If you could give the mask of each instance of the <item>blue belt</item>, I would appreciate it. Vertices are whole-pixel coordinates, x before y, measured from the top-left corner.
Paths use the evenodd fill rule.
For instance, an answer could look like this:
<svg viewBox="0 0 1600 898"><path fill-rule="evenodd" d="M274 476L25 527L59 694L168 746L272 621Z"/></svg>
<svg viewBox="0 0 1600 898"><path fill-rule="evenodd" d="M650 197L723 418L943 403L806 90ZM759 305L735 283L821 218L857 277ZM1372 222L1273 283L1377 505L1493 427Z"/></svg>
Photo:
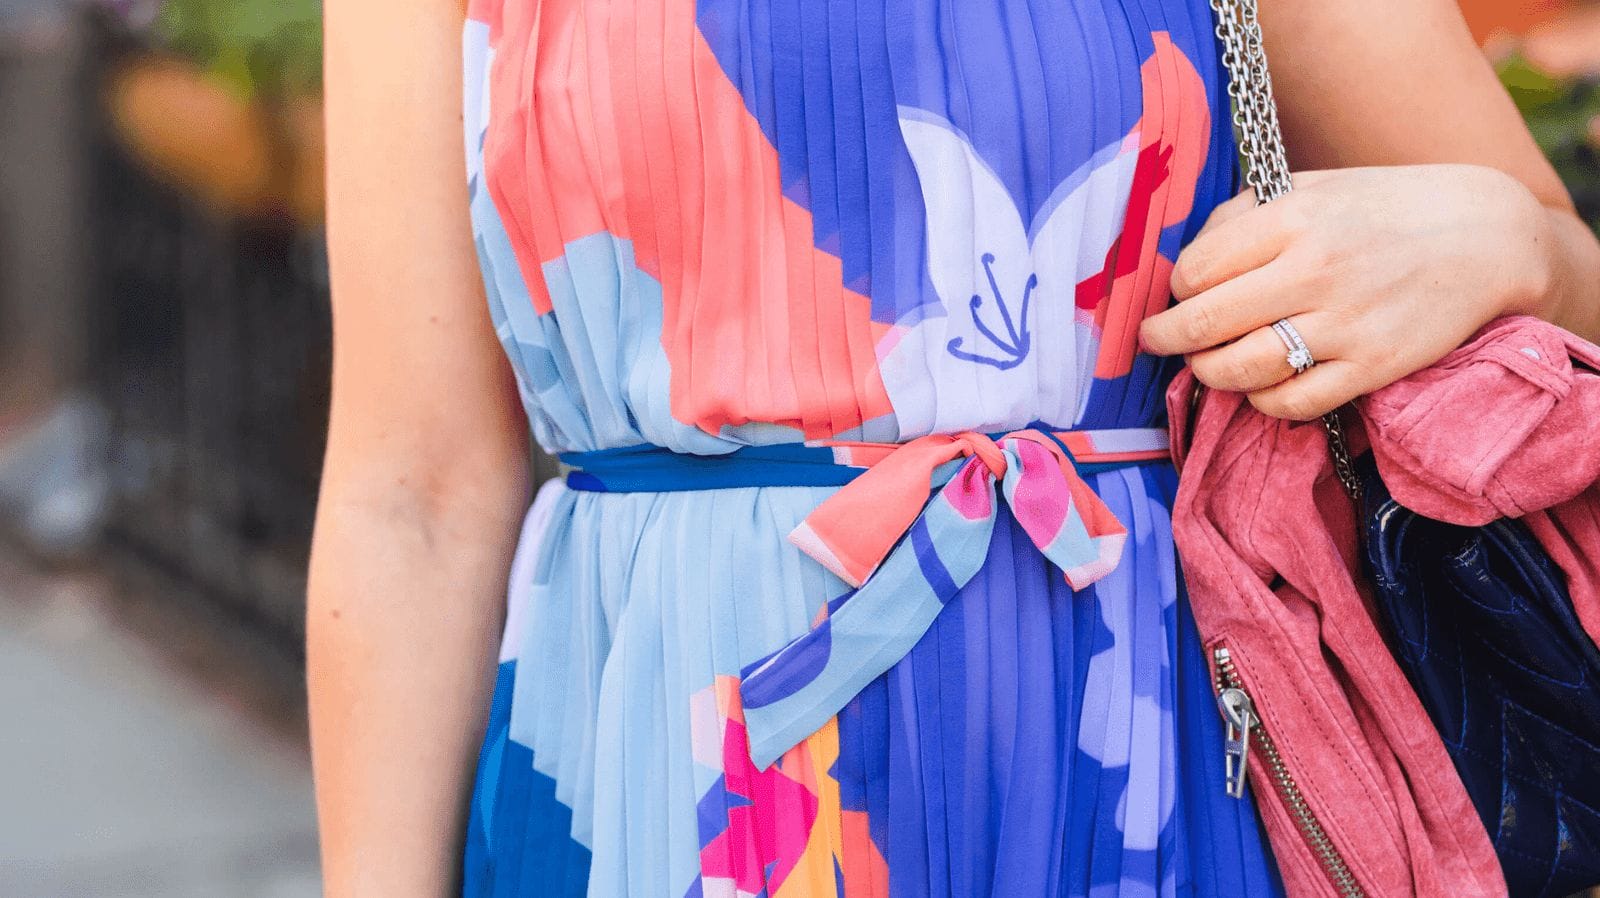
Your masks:
<svg viewBox="0 0 1600 898"><path fill-rule="evenodd" d="M866 471L869 466L844 463L836 446L793 443L742 447L722 455L689 454L650 444L600 450L559 453L558 460L570 468L564 479L569 489L587 492L668 492L759 487L820 487L848 485ZM1164 447L1159 457L1131 453L1125 458L1102 460L1096 454L1085 457L1057 438L1080 474L1085 476L1123 468L1167 461ZM1151 442L1165 442L1165 430L1144 429L1116 431L1082 431L1093 434L1131 433L1152 435ZM1004 434L995 433L990 439L1000 440Z"/></svg>
<svg viewBox="0 0 1600 898"><path fill-rule="evenodd" d="M645 444L629 447L559 454L559 460L573 469L565 476L569 489L593 492L666 492L753 487L814 486L845 486L866 469L836 464L831 448L796 444L744 447L723 455L697 455L678 453L663 447Z"/></svg>

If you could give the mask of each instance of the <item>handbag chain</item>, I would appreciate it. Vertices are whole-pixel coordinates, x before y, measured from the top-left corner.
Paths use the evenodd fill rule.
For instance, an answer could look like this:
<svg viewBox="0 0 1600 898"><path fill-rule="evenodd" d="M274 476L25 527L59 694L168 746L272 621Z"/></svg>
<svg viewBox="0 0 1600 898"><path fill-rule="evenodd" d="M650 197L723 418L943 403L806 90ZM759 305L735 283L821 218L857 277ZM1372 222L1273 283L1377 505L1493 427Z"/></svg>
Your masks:
<svg viewBox="0 0 1600 898"><path fill-rule="evenodd" d="M1209 0L1217 20L1216 32L1223 45L1222 60L1230 75L1228 89L1239 152L1244 164L1244 179L1255 191L1260 205L1287 195L1293 187L1258 16L1257 0ZM1337 478L1351 497L1359 499L1361 490L1339 409L1321 416Z"/></svg>

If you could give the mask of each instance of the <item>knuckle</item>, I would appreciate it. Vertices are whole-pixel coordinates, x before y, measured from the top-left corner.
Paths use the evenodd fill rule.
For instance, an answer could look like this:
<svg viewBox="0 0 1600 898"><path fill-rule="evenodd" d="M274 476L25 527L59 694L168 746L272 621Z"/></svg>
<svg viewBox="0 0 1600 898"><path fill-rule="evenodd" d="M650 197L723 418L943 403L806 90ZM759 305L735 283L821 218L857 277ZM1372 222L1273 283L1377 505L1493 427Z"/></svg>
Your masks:
<svg viewBox="0 0 1600 898"><path fill-rule="evenodd" d="M1246 397L1252 407L1262 414L1271 417L1281 417L1275 401L1268 393L1251 393Z"/></svg>
<svg viewBox="0 0 1600 898"><path fill-rule="evenodd" d="M1188 364L1195 377L1202 383L1209 387L1224 390L1228 389L1216 370L1214 362L1207 353L1190 357Z"/></svg>
<svg viewBox="0 0 1600 898"><path fill-rule="evenodd" d="M1167 337L1165 315L1145 321L1140 328L1140 340L1146 349L1159 353L1168 353L1171 348L1171 342Z"/></svg>
<svg viewBox="0 0 1600 898"><path fill-rule="evenodd" d="M1325 314L1330 311L1329 306L1346 302L1348 293L1340 289L1340 279L1332 261L1321 248L1309 247L1296 247L1292 260L1295 267L1292 273L1291 285L1302 304Z"/></svg>
<svg viewBox="0 0 1600 898"><path fill-rule="evenodd" d="M1186 256L1181 256L1172 271L1169 283L1169 289L1172 295L1181 300L1193 295L1196 291L1193 286L1196 282L1190 272L1195 264L1188 262Z"/></svg>
<svg viewBox="0 0 1600 898"><path fill-rule="evenodd" d="M1329 276L1331 267L1337 260L1337 252L1329 241L1313 238L1299 240L1292 250L1308 284L1319 285L1326 283Z"/></svg>
<svg viewBox="0 0 1600 898"><path fill-rule="evenodd" d="M1236 390L1255 385L1260 381L1260 365L1253 360L1245 358L1230 358L1224 362L1223 369L1220 375Z"/></svg>
<svg viewBox="0 0 1600 898"><path fill-rule="evenodd" d="M1180 329L1182 338L1191 346L1208 346L1217 341L1212 338L1216 331L1217 315L1215 309L1208 305L1195 305L1188 308Z"/></svg>
<svg viewBox="0 0 1600 898"><path fill-rule="evenodd" d="M1235 392L1244 391L1258 385L1255 367L1249 360L1238 357L1236 353L1223 350L1193 356L1190 363L1196 377L1208 386L1220 390Z"/></svg>
<svg viewBox="0 0 1600 898"><path fill-rule="evenodd" d="M1185 299L1199 292L1205 283L1209 266L1207 251L1197 242L1182 252L1174 266L1171 276L1171 292L1180 299Z"/></svg>
<svg viewBox="0 0 1600 898"><path fill-rule="evenodd" d="M1328 311L1330 306L1350 304L1361 280L1358 273L1350 268L1348 250L1335 235L1310 235L1297 240L1283 255L1294 289L1320 311Z"/></svg>
<svg viewBox="0 0 1600 898"><path fill-rule="evenodd" d="M1295 421L1310 421L1320 416L1323 411L1315 399L1303 393L1292 392L1281 400L1282 417Z"/></svg>
<svg viewBox="0 0 1600 898"><path fill-rule="evenodd" d="M1251 392L1264 389L1275 381L1270 361L1250 352L1243 351L1243 346L1231 346L1191 356L1188 365L1206 386L1231 392Z"/></svg>
<svg viewBox="0 0 1600 898"><path fill-rule="evenodd" d="M1279 213L1279 224L1287 232L1293 235L1303 235L1311 230L1316 218L1313 207L1315 204L1313 199L1305 195L1294 193L1291 201L1279 203L1282 207Z"/></svg>
<svg viewBox="0 0 1600 898"><path fill-rule="evenodd" d="M1320 415L1311 399L1302 392L1294 390L1275 390L1250 394L1249 401L1258 411L1271 417L1295 421L1309 421Z"/></svg>
<svg viewBox="0 0 1600 898"><path fill-rule="evenodd" d="M1365 309L1354 294L1347 294L1341 299L1329 302L1323 309L1323 314L1327 319L1329 333L1318 333L1317 338L1323 342L1338 341L1342 344L1349 344L1362 347L1400 346L1407 345L1406 334L1383 334L1373 333Z"/></svg>

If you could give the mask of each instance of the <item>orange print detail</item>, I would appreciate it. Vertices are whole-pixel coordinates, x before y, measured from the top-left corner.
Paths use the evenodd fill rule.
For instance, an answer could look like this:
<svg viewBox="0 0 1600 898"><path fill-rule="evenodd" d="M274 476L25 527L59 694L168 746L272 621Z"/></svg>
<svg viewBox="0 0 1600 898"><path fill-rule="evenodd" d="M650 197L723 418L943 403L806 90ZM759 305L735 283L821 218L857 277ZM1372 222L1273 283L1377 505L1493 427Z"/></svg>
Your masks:
<svg viewBox="0 0 1600 898"><path fill-rule="evenodd" d="M1192 209L1195 190L1207 156L1211 134L1210 110L1204 80L1166 32L1153 34L1154 51L1141 67L1144 112L1135 129L1140 135L1141 145L1122 234L1108 252L1104 271L1079 286L1079 306L1095 309L1095 320L1103 335L1095 372L1096 378L1109 379L1128 375L1137 350L1137 328L1144 318L1165 308L1170 298L1169 281L1172 261L1160 257L1158 243L1163 229L1186 220Z"/></svg>
<svg viewBox="0 0 1600 898"><path fill-rule="evenodd" d="M809 439L832 437L892 411L873 349L884 329L871 321L869 297L844 288L840 258L816 248L811 213L782 195L778 155L696 27L694 0L543 0L510 6L491 74L492 117L484 153L490 187L538 313L553 309L542 267L563 257L567 243L601 232L632 241L636 267L660 281L663 294L662 342L671 365L670 398L673 418L713 434L754 421L792 427Z"/></svg>

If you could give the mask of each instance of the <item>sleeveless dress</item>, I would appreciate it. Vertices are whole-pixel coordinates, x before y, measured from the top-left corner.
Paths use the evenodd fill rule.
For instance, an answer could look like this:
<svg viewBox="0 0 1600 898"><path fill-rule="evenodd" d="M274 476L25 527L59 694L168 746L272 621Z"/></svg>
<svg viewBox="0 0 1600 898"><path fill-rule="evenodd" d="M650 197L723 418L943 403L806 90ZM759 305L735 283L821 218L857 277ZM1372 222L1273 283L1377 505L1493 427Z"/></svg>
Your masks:
<svg viewBox="0 0 1600 898"><path fill-rule="evenodd" d="M588 471L543 487L530 509L511 576L502 661L477 772L464 855L466 896L1275 896L1282 892L1250 802L1226 795L1223 725L1182 588L1168 520L1177 474L1158 456L1172 362L1138 353L1138 323L1168 305L1172 259L1235 184L1227 95L1205 0L471 0L465 32L465 123L473 224L490 306L538 443ZM910 499L881 491L891 468L913 494L915 519L879 527ZM613 490L637 459L670 473Z"/></svg>

